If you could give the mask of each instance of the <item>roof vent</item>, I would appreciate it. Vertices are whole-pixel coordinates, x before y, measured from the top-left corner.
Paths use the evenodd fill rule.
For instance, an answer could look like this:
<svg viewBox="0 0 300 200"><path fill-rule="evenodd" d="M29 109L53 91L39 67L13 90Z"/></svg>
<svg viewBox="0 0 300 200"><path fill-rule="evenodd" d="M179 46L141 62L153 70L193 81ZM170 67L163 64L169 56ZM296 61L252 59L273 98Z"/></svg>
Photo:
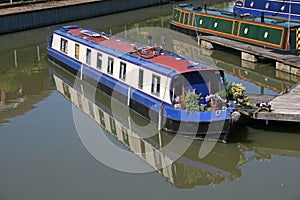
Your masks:
<svg viewBox="0 0 300 200"><path fill-rule="evenodd" d="M82 30L81 33L88 36L93 37L99 37L102 35L98 33L93 31L87 30Z"/></svg>

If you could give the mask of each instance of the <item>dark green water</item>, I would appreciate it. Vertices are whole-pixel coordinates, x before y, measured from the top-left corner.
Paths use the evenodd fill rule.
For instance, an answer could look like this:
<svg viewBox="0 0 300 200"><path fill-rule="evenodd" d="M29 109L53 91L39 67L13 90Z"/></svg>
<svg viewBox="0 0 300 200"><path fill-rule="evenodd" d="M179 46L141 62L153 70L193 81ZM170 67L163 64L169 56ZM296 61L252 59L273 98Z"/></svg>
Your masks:
<svg viewBox="0 0 300 200"><path fill-rule="evenodd" d="M217 144L203 157L199 156L199 152L203 152L203 148L207 143L200 141L192 141L186 138L179 138L166 133L159 133L146 121L102 93L93 94L93 87L82 81L74 82L74 77L48 62L46 51L46 39L53 29L42 28L38 29L0 36L0 82L1 94L0 121L0 200L37 199L187 199L249 199L295 200L300 199L299 183L300 179L300 144L299 124L269 123L268 127L263 123L251 122L237 126L229 144ZM227 81L242 82L247 88L248 93L276 95L286 88L295 85L300 78L277 71L273 68L273 63L265 62L253 65L241 62L238 55L233 52L217 50L211 52L201 51L193 44L188 46L186 40L173 40L173 44L185 49L184 54L195 59L203 59L225 70ZM171 11L171 5L161 6L69 23L101 30L115 34L126 30L126 38L133 39L130 29L146 27L162 27L167 29ZM105 145L110 143L126 152L126 156L109 151ZM102 126L99 112L105 116ZM225 4L217 7L227 8L232 4ZM82 101L82 109L78 103L79 96ZM89 100L94 94L96 101ZM182 147L188 147L186 151L181 151ZM82 122L85 126L78 127Z"/></svg>

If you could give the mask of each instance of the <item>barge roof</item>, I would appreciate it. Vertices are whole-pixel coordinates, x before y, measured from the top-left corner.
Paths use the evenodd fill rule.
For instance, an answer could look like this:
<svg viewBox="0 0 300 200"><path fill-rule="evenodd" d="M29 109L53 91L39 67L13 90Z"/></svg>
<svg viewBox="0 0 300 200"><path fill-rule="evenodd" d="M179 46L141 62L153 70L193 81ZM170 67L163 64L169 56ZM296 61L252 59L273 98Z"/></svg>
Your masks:
<svg viewBox="0 0 300 200"><path fill-rule="evenodd" d="M85 43L92 47L101 51L106 50L105 52L113 55L136 64L150 69L159 73L164 74L170 76L180 73L184 73L196 71L209 70L220 70L214 66L204 62L199 61L195 61L191 59L183 57L179 55L164 51L150 58L143 58L135 52L135 47L140 48L147 47L130 41L100 32L88 29L84 29L77 26L65 26L55 32L59 34L63 35L67 34L73 36L73 39Z"/></svg>

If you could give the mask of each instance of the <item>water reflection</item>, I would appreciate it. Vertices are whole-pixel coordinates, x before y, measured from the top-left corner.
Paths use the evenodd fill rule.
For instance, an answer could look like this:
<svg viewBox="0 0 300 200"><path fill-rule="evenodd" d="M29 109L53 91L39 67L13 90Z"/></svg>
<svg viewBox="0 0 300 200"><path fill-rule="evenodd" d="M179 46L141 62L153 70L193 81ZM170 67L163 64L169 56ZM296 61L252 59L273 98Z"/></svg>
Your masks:
<svg viewBox="0 0 300 200"><path fill-rule="evenodd" d="M253 160L257 160L261 162L272 159L272 157L277 156L295 157L300 158L300 147L298 143L300 136L297 132L299 125L296 125L287 132L283 132L283 128L275 125L267 128L263 125L254 127L242 125L236 128L233 140L228 144L217 144L207 156L203 158L199 158L199 151L204 142L196 140L192 142L188 149L183 155L176 159L174 155L178 153L175 148L167 148L162 151L160 150L166 146L174 139L174 135L163 132L158 133L155 128L147 131L139 127L147 126L149 122L141 117L133 111L130 111L130 116L126 116L123 110L124 106L112 99L104 93L98 90L93 101L94 94L89 93L95 89L95 88L84 81L74 84L75 80L75 76L65 71L61 67L51 65L49 69L53 77L57 89L63 96L74 104L92 120L99 125L97 128L104 130L113 136L114 143L119 142L164 177L174 186L180 188L190 188L201 185L213 185L222 183L225 181L236 181L242 177L242 166L246 165ZM181 137L177 143L178 147L190 142L188 138ZM117 106L119 109L111 110L111 105ZM166 167L161 168L164 164L170 162L171 164ZM156 152L151 155L150 152ZM100 135L102 131L98 131Z"/></svg>
<svg viewBox="0 0 300 200"><path fill-rule="evenodd" d="M49 95L51 87L48 76L46 61L47 56L44 50L40 51L40 48L45 48L45 45L38 45L33 47L29 47L12 51L0 51L0 75L1 73L0 86L1 95L0 102L0 124L8 122L8 119L23 114L34 107L34 104Z"/></svg>
<svg viewBox="0 0 300 200"><path fill-rule="evenodd" d="M123 111L125 106L112 99L101 91L97 90L94 101L93 98L94 94L90 94L89 91L93 91L93 87L84 81L75 82L75 76L65 71L58 67L52 65L50 69L54 79L57 90L67 99L71 101L79 109L89 116L91 120L95 121L99 126L98 128L106 131L125 146L133 153L146 162L150 166L154 168L157 172L166 177L168 181L177 187L184 188L189 188L198 185L211 185L218 184L226 180L236 180L241 176L241 172L238 167L240 158L242 155L236 145L231 145L227 146L222 144L217 144L213 150L204 159L199 159L198 155L202 142L197 140L193 142L186 152L176 161L177 149L173 147L164 148L174 140L174 135L163 132L157 132L156 128L152 129L141 129L150 123L133 111L130 111L130 116L126 116ZM184 146L190 142L189 138L180 137L177 142L177 148ZM112 104L120 109L111 109ZM164 168L165 162L166 163L172 163ZM98 131L100 135L102 131Z"/></svg>

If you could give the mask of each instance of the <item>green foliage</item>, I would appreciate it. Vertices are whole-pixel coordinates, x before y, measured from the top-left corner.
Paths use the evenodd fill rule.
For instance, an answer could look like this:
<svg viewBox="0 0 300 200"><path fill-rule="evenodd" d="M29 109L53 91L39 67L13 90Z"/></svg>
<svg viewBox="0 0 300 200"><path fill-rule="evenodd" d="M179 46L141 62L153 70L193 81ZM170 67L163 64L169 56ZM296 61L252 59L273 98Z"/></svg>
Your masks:
<svg viewBox="0 0 300 200"><path fill-rule="evenodd" d="M238 84L233 82L234 83L232 83L228 86L228 90L230 97L231 95L233 99L237 99L243 97L244 97L244 93L246 89L242 84Z"/></svg>
<svg viewBox="0 0 300 200"><path fill-rule="evenodd" d="M249 106L252 104L249 101L248 96L243 93L246 91L246 87L241 84L242 83L238 84L233 82L234 83L229 84L227 88L228 94L228 96L230 100L234 100L235 103L238 103Z"/></svg>
<svg viewBox="0 0 300 200"><path fill-rule="evenodd" d="M205 109L204 107L200 107L199 105L200 97L201 99L201 94L197 94L195 93L195 89L191 91L190 90L185 92L185 102L186 110L194 112L203 110Z"/></svg>

